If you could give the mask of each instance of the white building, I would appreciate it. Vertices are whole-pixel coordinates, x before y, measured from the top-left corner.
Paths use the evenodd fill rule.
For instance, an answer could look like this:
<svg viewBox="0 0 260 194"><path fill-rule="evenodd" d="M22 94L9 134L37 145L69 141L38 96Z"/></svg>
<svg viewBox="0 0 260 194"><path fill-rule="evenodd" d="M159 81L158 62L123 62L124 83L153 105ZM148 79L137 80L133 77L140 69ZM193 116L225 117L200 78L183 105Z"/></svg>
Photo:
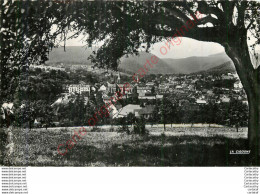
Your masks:
<svg viewBox="0 0 260 194"><path fill-rule="evenodd" d="M199 104L207 104L207 101L202 99L196 99L196 103Z"/></svg>
<svg viewBox="0 0 260 194"><path fill-rule="evenodd" d="M224 103L229 103L231 99L228 97L224 95L219 99Z"/></svg>
<svg viewBox="0 0 260 194"><path fill-rule="evenodd" d="M153 87L155 84L152 82L148 82L147 81L146 86Z"/></svg>
<svg viewBox="0 0 260 194"><path fill-rule="evenodd" d="M90 85L82 84L71 84L73 85L69 85L68 89L70 94L71 93L75 93L82 94L84 92L88 92L90 95Z"/></svg>
<svg viewBox="0 0 260 194"><path fill-rule="evenodd" d="M102 85L99 89L98 91L105 92L107 91L107 87L104 85Z"/></svg>
<svg viewBox="0 0 260 194"><path fill-rule="evenodd" d="M47 71L54 70L59 71L57 70L64 71L65 71L65 68L57 67L50 66L40 65L31 65L30 68L33 69L37 69L37 68Z"/></svg>
<svg viewBox="0 0 260 194"><path fill-rule="evenodd" d="M242 89L243 87L241 82L239 81L238 81L234 83L234 88L237 89Z"/></svg>

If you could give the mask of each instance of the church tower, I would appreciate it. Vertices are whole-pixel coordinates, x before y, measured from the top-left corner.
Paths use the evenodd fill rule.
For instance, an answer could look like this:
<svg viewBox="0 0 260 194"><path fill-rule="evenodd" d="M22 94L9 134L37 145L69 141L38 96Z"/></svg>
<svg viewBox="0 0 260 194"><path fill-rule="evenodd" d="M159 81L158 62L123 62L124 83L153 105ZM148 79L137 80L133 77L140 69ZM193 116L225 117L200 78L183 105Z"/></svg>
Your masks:
<svg viewBox="0 0 260 194"><path fill-rule="evenodd" d="M121 83L120 72L118 72L117 84L120 84Z"/></svg>

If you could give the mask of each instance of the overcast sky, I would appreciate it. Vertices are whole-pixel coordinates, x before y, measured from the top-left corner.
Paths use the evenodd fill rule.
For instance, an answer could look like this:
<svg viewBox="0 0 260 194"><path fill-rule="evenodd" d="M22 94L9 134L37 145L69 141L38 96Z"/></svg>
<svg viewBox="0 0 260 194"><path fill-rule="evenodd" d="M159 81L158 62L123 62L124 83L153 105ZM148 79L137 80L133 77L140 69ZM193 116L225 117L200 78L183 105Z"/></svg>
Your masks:
<svg viewBox="0 0 260 194"><path fill-rule="evenodd" d="M174 43L174 46L170 46L170 50L166 45L167 41L165 41L154 44L152 50L151 48L151 52L161 58L183 58L193 56L206 56L219 53L224 52L224 48L219 44L211 42L203 42L188 38L182 38L178 45ZM169 42L168 45L170 45Z"/></svg>

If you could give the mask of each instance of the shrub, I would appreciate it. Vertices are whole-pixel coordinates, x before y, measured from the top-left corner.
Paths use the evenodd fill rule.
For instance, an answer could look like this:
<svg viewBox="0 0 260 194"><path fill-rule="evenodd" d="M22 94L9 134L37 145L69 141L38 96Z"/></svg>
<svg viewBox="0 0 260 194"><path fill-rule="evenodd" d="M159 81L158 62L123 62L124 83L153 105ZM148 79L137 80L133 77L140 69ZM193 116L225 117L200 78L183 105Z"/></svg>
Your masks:
<svg viewBox="0 0 260 194"><path fill-rule="evenodd" d="M134 125L134 133L137 134L143 135L148 134L148 130L146 130L145 125L145 120L142 116L141 119L137 119Z"/></svg>
<svg viewBox="0 0 260 194"><path fill-rule="evenodd" d="M119 128L118 132L127 132L125 133L130 134L130 131L128 125L123 125Z"/></svg>
<svg viewBox="0 0 260 194"><path fill-rule="evenodd" d="M92 132L106 132L106 130L101 128L99 128L95 126L94 126L91 131Z"/></svg>

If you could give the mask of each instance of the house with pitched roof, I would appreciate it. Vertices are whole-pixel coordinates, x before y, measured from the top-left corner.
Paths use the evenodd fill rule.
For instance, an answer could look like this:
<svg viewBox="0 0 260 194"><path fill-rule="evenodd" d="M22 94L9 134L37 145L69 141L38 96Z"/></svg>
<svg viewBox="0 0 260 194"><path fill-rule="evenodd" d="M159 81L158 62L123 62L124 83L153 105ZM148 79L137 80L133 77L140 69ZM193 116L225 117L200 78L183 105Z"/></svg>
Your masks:
<svg viewBox="0 0 260 194"><path fill-rule="evenodd" d="M125 106L119 110L118 111L118 112L115 116L115 118L121 118L125 117L130 113L136 114L134 113L138 110L140 110L143 108L139 105L131 104L129 104Z"/></svg>
<svg viewBox="0 0 260 194"><path fill-rule="evenodd" d="M155 105L148 105L143 108L139 110L137 110L135 111L135 115L136 117L140 117L142 116L146 119L148 119L152 117L155 107Z"/></svg>

